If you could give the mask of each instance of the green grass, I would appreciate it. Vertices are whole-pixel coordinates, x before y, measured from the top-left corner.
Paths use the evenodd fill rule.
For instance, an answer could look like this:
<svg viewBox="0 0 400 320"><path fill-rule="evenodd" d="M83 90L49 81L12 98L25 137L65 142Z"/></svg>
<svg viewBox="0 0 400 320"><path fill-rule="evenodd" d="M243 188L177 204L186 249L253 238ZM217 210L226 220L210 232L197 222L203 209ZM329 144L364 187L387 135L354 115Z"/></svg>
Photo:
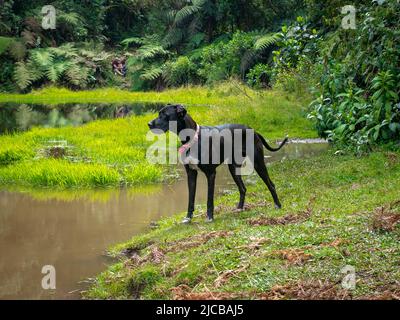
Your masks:
<svg viewBox="0 0 400 320"><path fill-rule="evenodd" d="M98 276L90 290L83 295L87 298L114 298L173 299L173 288L183 285L189 292L200 293L214 292L227 294L244 293L244 297L251 298L268 291L275 286L318 281L334 283L338 289L342 278L341 270L347 265L355 266L357 281L356 289L348 293L354 298L375 295L391 284L397 285L400 278L400 248L399 244L400 226L391 232L372 231L372 218L377 207L388 205L400 199L398 188L400 184L400 153L377 152L361 158L348 155L336 156L328 152L321 156L304 160L295 160L272 164L270 171L271 176L276 185L284 207L281 211L273 210L271 197L265 185L260 180L254 185L249 187L247 202L251 204L261 203L246 212L236 213L231 209L238 199L238 192L218 198L217 202L221 209L216 215L216 221L210 225L204 222L204 207L191 225L180 225L183 214L162 220L157 228L110 249L111 255L118 256L123 249L133 248L143 260L152 256L152 251L156 249L164 253L158 261L150 259L137 265L125 257ZM304 212L308 207L311 213L309 218L293 224L256 226L249 225L249 219L264 217L277 217ZM308 261L294 265L277 253L295 248L308 255ZM214 237L190 246L184 245L202 234L208 234L213 231L232 232L225 236ZM228 270L240 270L241 265L248 267L231 276L220 286L216 286L216 279ZM258 249L249 249L248 245L264 239Z"/></svg>
<svg viewBox="0 0 400 320"><path fill-rule="evenodd" d="M110 120L100 120L78 127L48 128L36 128L24 133L0 136L0 185L9 185L59 187L86 187L133 185L158 182L162 180L167 168L149 164L145 158L147 147L152 143L146 140L147 122L155 117L154 113L122 119ZM209 125L230 122L250 125L269 139L281 139L287 132L291 137L308 138L317 137L312 125L305 117L307 103L303 100L274 91L253 91L233 83L227 83L211 89L197 87L172 90L159 93L153 92L137 93L108 89L80 92L74 92L63 89L50 88L24 95L14 94L0 94L0 102L37 103L54 104L70 102L108 102L112 103L129 102L177 102L187 105L189 112L200 124ZM53 141L64 141L68 147L66 157L62 159L48 159L46 152Z"/></svg>

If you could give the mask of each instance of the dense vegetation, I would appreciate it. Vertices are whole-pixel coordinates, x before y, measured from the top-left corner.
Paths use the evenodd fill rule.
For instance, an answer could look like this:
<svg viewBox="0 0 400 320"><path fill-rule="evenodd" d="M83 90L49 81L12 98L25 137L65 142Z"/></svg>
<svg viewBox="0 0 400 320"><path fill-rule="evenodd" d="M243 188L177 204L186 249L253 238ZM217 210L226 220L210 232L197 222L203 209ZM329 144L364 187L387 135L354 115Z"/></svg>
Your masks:
<svg viewBox="0 0 400 320"><path fill-rule="evenodd" d="M400 30L397 22L400 18L399 2L395 0L377 1L364 0L356 2L356 29L343 29L341 8L349 3L345 1L304 0L266 1L165 0L161 1L98 0L89 2L66 0L52 2L57 11L57 29L44 31L41 26L43 1L2 0L0 31L0 91L25 91L51 84L77 89L113 86L135 90L162 90L166 88L190 85L211 85L233 77L255 88L279 87L303 96L312 94L316 99L311 105L309 118L313 118L320 135L329 138L342 147L351 147L360 152L369 151L374 144L396 144L400 136L399 77ZM112 58L126 56L128 71L126 78L113 74L111 64Z"/></svg>
<svg viewBox="0 0 400 320"><path fill-rule="evenodd" d="M145 183L161 182L171 172L169 167L149 164L145 159L147 122L156 115L150 113L119 119L92 120L86 107L66 117L57 112L55 105L62 103L80 103L127 104L132 102L183 103L199 123L238 122L248 124L270 139L280 139L287 133L292 137L313 138L319 135L335 143L335 149L309 159L288 160L272 164L270 172L285 205L281 212L271 209L268 190L261 181L249 181L247 210L238 213L232 209L238 195L234 192L219 196L216 223L204 225L196 217L190 226L178 225L179 215L158 222L152 231L112 248L111 253L122 259L97 278L85 296L89 298L252 298L285 299L399 298L399 182L400 100L400 4L398 0L361 0L353 2L356 10L355 29L344 29L342 7L351 4L348 0L100 0L87 1L67 0L50 1L0 0L0 102L19 104L16 115L6 106L0 106L0 187L32 193L37 198L74 199L86 194L81 187L89 189L90 199L106 198L107 192L93 187L135 185L137 193ZM357 285L354 291L340 288L341 270L345 265L356 266ZM55 5L57 17L57 29L43 30L41 8L49 4ZM115 73L111 64L115 58L126 58L127 76ZM32 104L41 104L48 114L45 119ZM349 154L343 150L350 149L362 158ZM27 132L11 132L17 126Z"/></svg>

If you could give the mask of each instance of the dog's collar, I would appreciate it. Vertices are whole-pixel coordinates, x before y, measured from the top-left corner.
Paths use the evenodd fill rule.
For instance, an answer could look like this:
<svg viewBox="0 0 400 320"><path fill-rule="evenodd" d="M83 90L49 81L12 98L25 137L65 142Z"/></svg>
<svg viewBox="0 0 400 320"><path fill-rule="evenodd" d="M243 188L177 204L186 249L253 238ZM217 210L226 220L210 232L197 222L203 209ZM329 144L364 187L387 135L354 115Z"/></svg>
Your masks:
<svg viewBox="0 0 400 320"><path fill-rule="evenodd" d="M191 141L182 145L179 149L179 154L183 154L185 153L198 141L200 129L199 125L197 125L195 134Z"/></svg>

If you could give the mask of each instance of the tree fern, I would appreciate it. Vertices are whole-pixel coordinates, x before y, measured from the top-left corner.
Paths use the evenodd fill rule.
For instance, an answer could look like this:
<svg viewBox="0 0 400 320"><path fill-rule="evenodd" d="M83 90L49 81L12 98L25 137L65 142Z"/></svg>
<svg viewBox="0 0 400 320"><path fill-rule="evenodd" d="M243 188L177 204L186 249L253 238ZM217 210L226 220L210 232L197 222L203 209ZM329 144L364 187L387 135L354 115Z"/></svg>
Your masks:
<svg viewBox="0 0 400 320"><path fill-rule="evenodd" d="M169 54L169 51L165 50L162 46L158 45L145 45L143 46L137 50L137 53L140 59L142 60L146 60L155 58L157 56L164 56Z"/></svg>
<svg viewBox="0 0 400 320"><path fill-rule="evenodd" d="M57 20L61 22L64 22L69 25L75 27L81 25L83 20L81 16L78 13L74 12L67 12L69 13L59 10L58 9L57 16Z"/></svg>
<svg viewBox="0 0 400 320"><path fill-rule="evenodd" d="M178 44L183 40L184 36L184 32L182 29L178 28L171 28L171 29L167 34L163 40L164 45L168 48L174 46Z"/></svg>
<svg viewBox="0 0 400 320"><path fill-rule="evenodd" d="M280 38L279 34L275 33L273 34L269 34L262 36L256 40L254 47L256 51L264 51L266 50L277 43L278 42Z"/></svg>
<svg viewBox="0 0 400 320"><path fill-rule="evenodd" d="M133 45L142 45L146 43L146 40L144 38L136 37L129 37L131 38L127 38L120 42L126 49L130 46Z"/></svg>
<svg viewBox="0 0 400 320"><path fill-rule="evenodd" d="M174 23L178 26L182 25L186 20L201 10L202 6L205 2L204 0L192 0L192 5L188 5L176 12Z"/></svg>
<svg viewBox="0 0 400 320"><path fill-rule="evenodd" d="M162 76L163 72L163 68L160 66L154 66L144 70L140 76L141 79L144 80L153 81Z"/></svg>
<svg viewBox="0 0 400 320"><path fill-rule="evenodd" d="M268 34L260 36L258 35L254 37L254 43L253 48L245 52L241 59L241 65L240 67L242 75L243 76L261 55L266 53L272 47L277 44L280 39L280 35L277 33L272 34Z"/></svg>

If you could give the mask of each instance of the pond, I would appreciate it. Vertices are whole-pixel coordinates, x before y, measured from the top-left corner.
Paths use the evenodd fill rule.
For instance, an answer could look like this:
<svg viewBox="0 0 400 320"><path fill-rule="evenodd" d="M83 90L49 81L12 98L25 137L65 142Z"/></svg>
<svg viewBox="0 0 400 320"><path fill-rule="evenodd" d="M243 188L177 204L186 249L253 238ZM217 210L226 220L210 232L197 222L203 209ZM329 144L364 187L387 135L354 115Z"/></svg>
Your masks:
<svg viewBox="0 0 400 320"><path fill-rule="evenodd" d="M150 223L163 217L186 211L187 191L186 182L183 177L172 184L153 186L142 189L97 190L87 191L64 191L38 190L14 191L6 190L0 191L0 299L76 299L80 297L80 291L87 287L87 279L103 271L112 261L105 255L105 251L110 245L125 241L136 235L149 229ZM314 156L325 151L329 145L324 143L296 143L289 144L279 152L272 154L268 153L267 163L289 159ZM226 167L221 167L217 176L216 193L220 194L237 190L233 182ZM42 290L41 283L43 275L41 271L44 265L53 265L56 269L56 290ZM206 196L206 182L202 173L199 177L196 200L196 204L205 204ZM246 178L248 184L254 183L258 177L252 176Z"/></svg>
<svg viewBox="0 0 400 320"><path fill-rule="evenodd" d="M166 105L159 103L143 103L137 102L128 104L103 104L99 103L77 104L61 104L55 105L33 104L4 103L0 105L0 134L7 132L25 131L35 126L52 127L74 126L81 125L99 119L106 119L124 117L132 115L138 115L150 112L157 112Z"/></svg>

